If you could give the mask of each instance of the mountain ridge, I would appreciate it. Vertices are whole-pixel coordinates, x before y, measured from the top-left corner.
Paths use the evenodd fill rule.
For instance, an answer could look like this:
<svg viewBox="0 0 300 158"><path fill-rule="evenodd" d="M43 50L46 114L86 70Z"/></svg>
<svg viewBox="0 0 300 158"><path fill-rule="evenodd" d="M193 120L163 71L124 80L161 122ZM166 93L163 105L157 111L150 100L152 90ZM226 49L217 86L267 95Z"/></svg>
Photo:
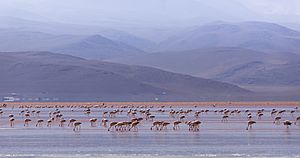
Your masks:
<svg viewBox="0 0 300 158"><path fill-rule="evenodd" d="M157 51L167 51L178 50L183 51L187 50L198 49L208 47L238 47L260 51L265 52L282 51L295 53L299 54L300 46L300 32L274 23L261 22L253 21L237 23L230 23L222 22L203 25L199 26L187 31L184 31L160 43L158 47Z"/></svg>
<svg viewBox="0 0 300 158"><path fill-rule="evenodd" d="M114 41L103 36L99 34L87 35L76 35L64 34L58 35L40 32L24 31L19 31L7 29L0 29L0 51L8 51L12 52L17 51L48 51L73 55L85 58L92 58L103 59L124 56L128 56L136 54L145 53L144 51L119 41ZM18 45L18 47L15 46Z"/></svg>
<svg viewBox="0 0 300 158"><path fill-rule="evenodd" d="M61 54L49 53L45 56L45 52L34 52L4 53L0 52L1 63L0 73L4 76L0 80L0 90L3 96L11 92L20 93L25 96L52 97L68 100L100 100L124 100L137 100L152 101L156 98L163 100L204 100L208 98L222 99L229 98L238 98L242 95L251 95L252 92L231 84L174 73L168 72L153 68L134 66L97 61L83 59L66 55L61 55L65 58L60 58ZM50 58L52 60L45 60Z"/></svg>
<svg viewBox="0 0 300 158"><path fill-rule="evenodd" d="M148 54L134 57L122 58L110 60L110 61L127 64L142 65L159 68L168 71L181 73L201 77L214 79L220 81L241 85L248 84L247 78L257 79L261 76L266 76L265 81L258 84L263 85L276 85L275 83L282 85L288 84L288 80L296 79L300 74L297 73L297 64L300 60L300 55L291 53L266 53L253 50L235 47L213 47L209 48L205 48L192 50L188 51L164 52ZM289 79L279 75L276 76L276 83L274 77L265 74L278 74L280 70L287 72ZM259 72L259 69L252 68L251 70L249 66L254 66L258 65L265 68L263 72ZM293 71L286 71L287 67ZM239 72L245 76L237 75ZM282 79L282 82L278 81ZM271 81L274 80L274 83Z"/></svg>

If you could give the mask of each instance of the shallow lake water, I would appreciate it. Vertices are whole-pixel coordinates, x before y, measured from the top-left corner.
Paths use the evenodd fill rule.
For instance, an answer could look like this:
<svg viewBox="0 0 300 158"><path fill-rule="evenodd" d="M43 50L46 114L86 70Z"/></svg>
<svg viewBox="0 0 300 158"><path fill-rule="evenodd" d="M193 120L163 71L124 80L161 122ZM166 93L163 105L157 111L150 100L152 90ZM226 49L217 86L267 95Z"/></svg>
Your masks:
<svg viewBox="0 0 300 158"><path fill-rule="evenodd" d="M272 108L288 110L281 115L282 121L287 119L293 121L300 115L298 110L293 115L289 112L295 107L264 107L265 111L261 119L257 119L255 111L263 107L206 107L184 107L183 110L190 109L194 110L184 120L194 120L194 112L203 109L209 109L210 111L206 113L201 113L199 120L201 121L200 130L195 132L189 131L187 125L181 124L179 130L173 130L171 124L166 131L149 130L153 121L144 119L138 127L138 131L107 131L106 127L101 126L99 120L102 120L102 111L109 111L114 110L109 108L103 109L97 109L91 108L91 115L85 115L82 109L75 109L72 113L70 109L60 109L65 119L74 118L83 122L80 132L74 132L71 127L58 127L58 123L52 124L52 127L46 127L46 123L41 127L35 127L37 118L47 120L49 111L53 111L56 109L38 109L42 111L39 116L31 116L32 121L28 127L24 127L23 121L25 117L19 114L21 109L14 109L4 108L0 121L0 157L300 157L300 126L292 124L288 129L283 124L275 125L270 114ZM163 120L171 122L177 120L177 117L173 118L168 115L169 108L165 108L165 113L157 112L157 108L153 108L151 113L157 117L153 120ZM226 108L230 110L238 109L242 111L240 114L229 115L228 122L221 122L223 114L212 112L215 110L220 110ZM252 129L246 131L247 121L247 113L243 112L247 109L252 112L253 118L257 123L253 125ZM123 113L117 114L115 118L106 118L111 121L125 121L131 119L127 115L127 108ZM9 127L8 114L14 114L16 119L14 128ZM97 127L90 127L89 119L94 117L99 119ZM135 117L140 117L139 112ZM172 109L179 110L179 107Z"/></svg>

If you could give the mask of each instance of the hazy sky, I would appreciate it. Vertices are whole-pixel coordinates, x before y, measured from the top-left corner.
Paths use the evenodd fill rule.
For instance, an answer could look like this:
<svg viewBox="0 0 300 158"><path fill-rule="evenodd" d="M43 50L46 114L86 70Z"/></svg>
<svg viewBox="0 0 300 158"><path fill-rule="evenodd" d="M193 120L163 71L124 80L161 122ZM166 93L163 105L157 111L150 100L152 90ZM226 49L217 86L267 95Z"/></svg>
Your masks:
<svg viewBox="0 0 300 158"><path fill-rule="evenodd" d="M146 25L158 23L161 24L173 24L182 23L182 21L193 22L203 21L203 22L219 20L230 21L263 20L268 20L290 22L298 23L300 15L300 0L0 0L0 16L13 17L43 21L50 21L70 23L100 24L111 23L120 23L131 24L142 23Z"/></svg>
<svg viewBox="0 0 300 158"><path fill-rule="evenodd" d="M269 14L290 15L300 15L300 1L298 0L240 0L240 2L247 6L254 11L265 14Z"/></svg>

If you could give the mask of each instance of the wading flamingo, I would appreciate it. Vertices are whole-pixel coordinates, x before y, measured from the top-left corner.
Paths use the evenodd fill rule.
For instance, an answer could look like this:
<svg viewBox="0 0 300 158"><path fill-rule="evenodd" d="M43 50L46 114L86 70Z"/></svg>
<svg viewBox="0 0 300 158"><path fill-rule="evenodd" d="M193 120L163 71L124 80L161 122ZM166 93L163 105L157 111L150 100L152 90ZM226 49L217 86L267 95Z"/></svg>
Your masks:
<svg viewBox="0 0 300 158"><path fill-rule="evenodd" d="M36 127L41 127L44 121L45 120L39 119L37 121Z"/></svg>
<svg viewBox="0 0 300 158"><path fill-rule="evenodd" d="M253 121L251 120L247 122L247 126L246 130L250 129L248 128L252 129L252 125L256 123L256 121Z"/></svg>
<svg viewBox="0 0 300 158"><path fill-rule="evenodd" d="M228 122L229 115L228 117L228 115L224 115L222 118L221 122Z"/></svg>
<svg viewBox="0 0 300 158"><path fill-rule="evenodd" d="M300 122L300 116L298 117L297 117L294 123L296 125L299 120Z"/></svg>
<svg viewBox="0 0 300 158"><path fill-rule="evenodd" d="M281 117L279 116L278 116L274 118L274 122L273 123L278 125L279 124L280 124Z"/></svg>
<svg viewBox="0 0 300 158"><path fill-rule="evenodd" d="M116 127L115 126L119 123L117 122L112 122L111 121L110 126L108 129L109 132L111 128L114 127L116 130Z"/></svg>
<svg viewBox="0 0 300 158"><path fill-rule="evenodd" d="M25 126L28 127L29 126L29 122L31 122L31 119L28 118L24 120L24 128Z"/></svg>
<svg viewBox="0 0 300 158"><path fill-rule="evenodd" d="M69 122L68 126L71 126L69 125L73 126L73 123L76 122L76 119L70 119Z"/></svg>
<svg viewBox="0 0 300 158"><path fill-rule="evenodd" d="M179 124L183 123L180 121L174 121L173 124L173 130L175 130L180 129Z"/></svg>
<svg viewBox="0 0 300 158"><path fill-rule="evenodd" d="M79 131L80 131L81 127L81 125L82 123L78 121L77 121L73 123L73 130L74 132Z"/></svg>
<svg viewBox="0 0 300 158"><path fill-rule="evenodd" d="M292 125L292 122L288 120L286 120L282 123L287 127L285 128L290 128L288 127Z"/></svg>
<svg viewBox="0 0 300 158"><path fill-rule="evenodd" d="M263 113L259 113L258 116L259 121L263 115Z"/></svg>
<svg viewBox="0 0 300 158"><path fill-rule="evenodd" d="M200 130L200 126L201 122L198 120L193 120L195 121L190 121L186 123L189 127L189 131L199 131Z"/></svg>
<svg viewBox="0 0 300 158"><path fill-rule="evenodd" d="M137 125L141 122L138 121L135 121L131 123L131 128L130 126L129 131L132 129L135 129L133 130L138 131Z"/></svg>
<svg viewBox="0 0 300 158"><path fill-rule="evenodd" d="M167 122L163 122L161 126L160 130L164 130L163 129L167 130L167 126L171 123Z"/></svg>
<svg viewBox="0 0 300 158"><path fill-rule="evenodd" d="M108 120L106 119L102 119L101 122L104 127L107 127L107 124Z"/></svg>
<svg viewBox="0 0 300 158"><path fill-rule="evenodd" d="M52 125L52 121L54 120L50 119L48 120L47 121L47 127L51 127Z"/></svg>
<svg viewBox="0 0 300 158"><path fill-rule="evenodd" d="M91 127L96 127L97 125L97 118L92 118L88 121L90 121Z"/></svg>
<svg viewBox="0 0 300 158"><path fill-rule="evenodd" d="M59 126L60 127L64 127L64 122L65 124L66 120L62 118L60 121Z"/></svg>
<svg viewBox="0 0 300 158"><path fill-rule="evenodd" d="M9 120L10 124L10 127L13 127L14 126L14 122L15 120L12 116Z"/></svg>
<svg viewBox="0 0 300 158"><path fill-rule="evenodd" d="M159 130L161 125L163 124L163 121L154 121L152 124L151 128L149 129L152 130L154 126L155 128L156 126L156 130Z"/></svg>

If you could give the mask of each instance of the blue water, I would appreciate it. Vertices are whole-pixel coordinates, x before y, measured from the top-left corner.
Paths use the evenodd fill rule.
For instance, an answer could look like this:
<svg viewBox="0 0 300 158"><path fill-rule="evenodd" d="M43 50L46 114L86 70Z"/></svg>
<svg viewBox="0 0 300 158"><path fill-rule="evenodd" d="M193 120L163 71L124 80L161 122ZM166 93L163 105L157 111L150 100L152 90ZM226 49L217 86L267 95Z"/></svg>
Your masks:
<svg viewBox="0 0 300 158"><path fill-rule="evenodd" d="M103 110L97 109L92 109L92 114L89 116L84 115L81 108L72 113L67 109L62 110L65 118L73 118L80 119L84 122L80 132L74 133L71 128L67 127L60 128L56 123L50 128L46 127L36 128L34 120L29 127L23 127L22 116L18 116L19 109L9 110L3 109L4 113L0 121L0 157L118 157L122 156L137 157L176 157L180 156L185 157L300 157L300 125L293 125L288 129L283 125L276 125L272 123L272 119L267 111L260 121L254 118L258 123L253 126L253 130L246 131L246 114L230 116L227 123L222 123L221 120L222 115L209 112L206 114L201 114L200 119L202 122L199 132L192 132L187 130L187 126L183 124L180 125L181 129L177 131L173 131L170 125L167 130L161 131L150 131L151 121L144 121L139 127L139 132L118 132L116 131L108 132L106 128L99 125L96 127L90 127L88 122L83 121L93 117L102 118L101 114ZM17 120L14 129L8 126L7 117L8 113L14 113ZM167 113L152 112L157 116L156 120L178 120L169 117ZM291 116L288 112L282 116L283 120L288 119L292 120L299 115L299 111ZM110 120L129 120L125 112ZM48 112L54 109L43 109L39 118L48 118ZM190 120L194 119L191 113L186 120ZM238 107L242 110L246 108ZM33 120L38 118L32 117ZM259 108L252 108L254 110Z"/></svg>

